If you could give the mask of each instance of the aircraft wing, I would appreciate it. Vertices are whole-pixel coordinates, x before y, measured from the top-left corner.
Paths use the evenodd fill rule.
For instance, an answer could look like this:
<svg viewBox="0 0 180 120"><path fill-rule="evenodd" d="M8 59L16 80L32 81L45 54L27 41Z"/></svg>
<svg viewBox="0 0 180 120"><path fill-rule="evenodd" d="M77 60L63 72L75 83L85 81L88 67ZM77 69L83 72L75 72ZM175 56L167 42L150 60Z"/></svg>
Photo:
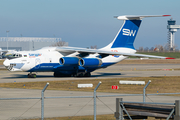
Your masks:
<svg viewBox="0 0 180 120"><path fill-rule="evenodd" d="M6 50L1 50L0 48L0 55L6 54L8 51Z"/></svg>
<svg viewBox="0 0 180 120"><path fill-rule="evenodd" d="M11 52L15 52L15 50L4 50L0 49L0 52L6 53Z"/></svg>
<svg viewBox="0 0 180 120"><path fill-rule="evenodd" d="M4 50L0 49L0 54L1 58L5 58L9 55L15 52L15 50Z"/></svg>
<svg viewBox="0 0 180 120"><path fill-rule="evenodd" d="M8 50L0 50L0 52L8 52Z"/></svg>
<svg viewBox="0 0 180 120"><path fill-rule="evenodd" d="M157 56L149 55L141 54L131 53L117 52L107 51L95 49L80 48L74 47L58 47L57 46L56 51L63 52L71 52L71 53L75 52L73 53L78 52L80 54L87 54L85 55L92 54L99 54L105 57L109 55L120 55L127 56L142 57L154 58L165 59L176 59L174 58L169 57Z"/></svg>

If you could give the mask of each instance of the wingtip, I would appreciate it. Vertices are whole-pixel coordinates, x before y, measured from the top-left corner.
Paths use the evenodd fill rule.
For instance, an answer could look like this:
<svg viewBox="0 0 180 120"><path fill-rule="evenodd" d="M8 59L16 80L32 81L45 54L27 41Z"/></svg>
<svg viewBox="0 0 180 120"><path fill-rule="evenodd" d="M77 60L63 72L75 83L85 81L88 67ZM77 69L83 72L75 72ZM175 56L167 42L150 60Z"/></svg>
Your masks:
<svg viewBox="0 0 180 120"><path fill-rule="evenodd" d="M164 17L168 16L172 16L170 15L163 15Z"/></svg>
<svg viewBox="0 0 180 120"><path fill-rule="evenodd" d="M166 58L164 59L174 59L176 58L168 57Z"/></svg>

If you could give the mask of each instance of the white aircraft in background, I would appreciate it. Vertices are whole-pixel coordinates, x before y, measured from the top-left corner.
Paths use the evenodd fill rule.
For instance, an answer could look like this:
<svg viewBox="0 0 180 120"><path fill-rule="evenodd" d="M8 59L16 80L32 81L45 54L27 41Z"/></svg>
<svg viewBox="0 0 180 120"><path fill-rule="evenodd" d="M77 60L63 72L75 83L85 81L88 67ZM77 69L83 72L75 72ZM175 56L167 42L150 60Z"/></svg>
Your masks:
<svg viewBox="0 0 180 120"><path fill-rule="evenodd" d="M2 48L0 48L0 59L2 59L9 55L10 55L15 52L17 51L13 50L2 50Z"/></svg>
<svg viewBox="0 0 180 120"><path fill-rule="evenodd" d="M148 16L147 15L143 16L118 16L117 19L121 20L125 20L122 26L113 41L108 45L100 49L91 49L72 47L46 47L39 50L33 51L20 51L13 54L6 59L3 64L10 71L20 71L29 72L28 77L31 78L37 77L36 76L35 72L54 72L54 77L69 76L83 76L87 77L91 76L91 72L97 69L104 68L117 63L125 59L129 56L144 57L156 58L165 59L173 59L173 58L157 56L148 55L140 54L136 54L136 51L133 45L136 36L142 20L142 18L149 17L158 17L171 16L169 15L152 15Z"/></svg>
<svg viewBox="0 0 180 120"><path fill-rule="evenodd" d="M0 50L0 59L2 59L3 53L1 47Z"/></svg>

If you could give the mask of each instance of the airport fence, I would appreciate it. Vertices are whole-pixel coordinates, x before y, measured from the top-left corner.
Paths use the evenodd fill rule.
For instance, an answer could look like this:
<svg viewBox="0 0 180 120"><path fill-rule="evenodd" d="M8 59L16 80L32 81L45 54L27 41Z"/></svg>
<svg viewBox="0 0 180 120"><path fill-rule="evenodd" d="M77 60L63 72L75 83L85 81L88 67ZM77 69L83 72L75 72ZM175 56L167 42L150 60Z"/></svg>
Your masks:
<svg viewBox="0 0 180 120"><path fill-rule="evenodd" d="M153 117L157 119L163 119L170 120L168 119L179 120L180 118L180 100L175 100L175 103L164 103L146 102L139 102L123 101L123 98L116 98L116 110L115 114L116 120L121 120L128 119L132 120L133 119L146 119L150 116L151 117Z"/></svg>
<svg viewBox="0 0 180 120"><path fill-rule="evenodd" d="M93 108L94 120L96 120L97 107L97 103L96 101L97 99L104 104L107 108L111 110L114 115L115 111L107 105L101 100L98 98L103 97L115 97L132 96L143 96L143 102L147 101L146 100L145 98L148 96L152 96L167 95L175 95L180 94L180 93L160 93L156 94L158 93L152 94L146 94L146 89L151 82L150 80L145 86L143 90L143 94L124 94L108 95L97 95L96 92L98 88L101 84L101 82L99 82L97 86L95 88L92 96L62 96L48 97L44 97L44 93L46 89L49 85L49 83L46 84L41 93L41 97L33 97L17 98L0 98L0 100L37 100L39 101L34 101L36 102L31 106L18 117L10 117L9 120L13 120L28 119L36 119L40 118L38 119L44 120L44 108L45 102L44 104L44 99L60 99L67 98L72 99L79 98L83 99L81 98L91 98L90 101L88 101L84 106L83 105L81 109L76 112L76 114L84 107L93 99L94 100L93 104ZM32 107L37 105L38 102L40 102L41 100L41 118L37 117L22 117L24 114L25 113L29 111ZM11 107L10 105L9 107ZM59 117L61 117L60 115Z"/></svg>

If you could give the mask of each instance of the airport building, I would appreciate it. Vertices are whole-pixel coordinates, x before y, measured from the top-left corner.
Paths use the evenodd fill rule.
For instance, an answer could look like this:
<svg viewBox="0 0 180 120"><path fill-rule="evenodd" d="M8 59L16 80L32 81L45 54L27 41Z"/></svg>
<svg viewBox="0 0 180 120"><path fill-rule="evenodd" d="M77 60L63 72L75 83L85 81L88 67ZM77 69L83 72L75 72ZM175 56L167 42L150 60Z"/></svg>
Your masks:
<svg viewBox="0 0 180 120"><path fill-rule="evenodd" d="M0 37L0 48L2 48L2 50L11 50L24 51L35 50L39 49L43 47L52 46L59 42L61 42L61 38L46 38L30 37ZM65 41L63 46L68 46L68 43L66 42Z"/></svg>

